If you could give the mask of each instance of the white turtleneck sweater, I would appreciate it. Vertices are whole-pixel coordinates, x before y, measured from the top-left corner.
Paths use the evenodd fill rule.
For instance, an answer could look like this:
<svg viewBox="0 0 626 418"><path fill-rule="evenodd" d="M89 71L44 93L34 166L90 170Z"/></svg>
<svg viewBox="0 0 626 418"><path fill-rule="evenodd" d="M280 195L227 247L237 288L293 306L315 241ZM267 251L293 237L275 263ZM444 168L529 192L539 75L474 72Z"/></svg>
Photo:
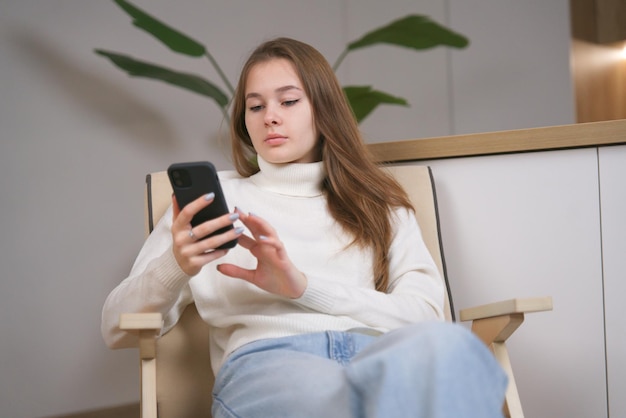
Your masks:
<svg viewBox="0 0 626 418"><path fill-rule="evenodd" d="M104 305L102 319L102 333L107 345L113 348L136 346L136 337L118 329L119 315L125 312L161 312L165 319L163 334L175 324L187 304L195 302L199 313L211 328L211 356L213 369L216 374L228 354L240 346L259 339L281 337L305 333L366 327L386 331L420 321L443 319L443 285L434 262L425 246L414 214L401 207L395 211L392 245L390 249L390 279L388 293L375 291L371 251L347 245L352 241L330 215L321 188L324 172L322 163L276 165L268 163L259 158L260 172L248 178L241 178L234 172L220 172L222 188L232 211L235 206L265 219L275 228L292 261L308 278L308 287L299 299L289 299L271 294L247 282L222 275L216 269L217 264L232 263L245 268L254 268L257 260L243 247L237 246L222 258L208 264L194 277L187 276L179 267L173 255L171 231L172 211L170 207L145 243L132 268L130 275L111 292Z"/></svg>

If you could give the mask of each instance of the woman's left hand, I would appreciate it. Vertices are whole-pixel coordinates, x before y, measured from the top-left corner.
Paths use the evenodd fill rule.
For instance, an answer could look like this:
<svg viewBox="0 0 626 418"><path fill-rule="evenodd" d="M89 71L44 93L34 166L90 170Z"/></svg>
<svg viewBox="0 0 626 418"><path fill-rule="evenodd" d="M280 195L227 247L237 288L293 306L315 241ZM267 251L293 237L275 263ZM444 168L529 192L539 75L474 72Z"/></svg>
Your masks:
<svg viewBox="0 0 626 418"><path fill-rule="evenodd" d="M249 230L253 236L241 235L239 239L239 245L249 250L257 260L257 267L253 270L244 269L232 264L220 264L217 268L222 274L247 281L268 292L286 297L295 299L301 296L306 288L307 284L307 277L295 267L289 258L283 245L275 231L264 219L252 214L245 214L238 209L239 219Z"/></svg>

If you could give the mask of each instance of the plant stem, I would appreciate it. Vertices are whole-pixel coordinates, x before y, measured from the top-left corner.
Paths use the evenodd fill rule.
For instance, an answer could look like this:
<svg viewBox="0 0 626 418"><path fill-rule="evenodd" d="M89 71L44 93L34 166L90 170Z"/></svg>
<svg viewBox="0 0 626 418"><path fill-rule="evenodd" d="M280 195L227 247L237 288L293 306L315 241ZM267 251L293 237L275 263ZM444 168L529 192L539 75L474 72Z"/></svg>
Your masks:
<svg viewBox="0 0 626 418"><path fill-rule="evenodd" d="M226 121L230 124L230 115L228 113L227 108L225 105L224 107L220 107L220 111L221 110Z"/></svg>
<svg viewBox="0 0 626 418"><path fill-rule="evenodd" d="M346 56L349 52L350 51L346 48L340 55L337 59L335 63L332 68L336 72L338 68L343 61Z"/></svg>
<svg viewBox="0 0 626 418"><path fill-rule="evenodd" d="M212 64L216 70L229 91L231 95L234 95L234 89L232 85L230 83L228 79L220 67L217 62L212 56L206 48L205 50L205 55L209 60ZM225 111L225 109L222 110Z"/></svg>

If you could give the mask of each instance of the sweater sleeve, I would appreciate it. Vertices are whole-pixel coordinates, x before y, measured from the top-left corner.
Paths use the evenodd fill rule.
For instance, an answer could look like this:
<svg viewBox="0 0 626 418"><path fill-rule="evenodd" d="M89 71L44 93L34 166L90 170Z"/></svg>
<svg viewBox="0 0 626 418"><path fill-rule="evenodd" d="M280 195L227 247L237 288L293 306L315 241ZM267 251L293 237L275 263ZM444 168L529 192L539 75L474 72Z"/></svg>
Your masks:
<svg viewBox="0 0 626 418"><path fill-rule="evenodd" d="M444 319L444 285L435 263L424 242L416 219L413 213L403 209L396 211L396 221L394 225L394 233L389 253L390 261L390 278L388 292L380 292L369 286L353 286L342 284L340 278L326 277L309 277L308 286L304 293L296 302L304 307L330 315L347 316L359 321L372 328L392 329L420 321Z"/></svg>
<svg viewBox="0 0 626 418"><path fill-rule="evenodd" d="M144 244L132 268L129 276L125 279L110 293L105 302L102 310L101 331L106 344L111 348L119 348L137 346L137 336L119 329L119 318L122 313L149 312L161 312L164 318L163 334L176 323L185 307L191 302L192 298L188 283L190 278L180 268L172 252L171 233L172 207L164 215Z"/></svg>

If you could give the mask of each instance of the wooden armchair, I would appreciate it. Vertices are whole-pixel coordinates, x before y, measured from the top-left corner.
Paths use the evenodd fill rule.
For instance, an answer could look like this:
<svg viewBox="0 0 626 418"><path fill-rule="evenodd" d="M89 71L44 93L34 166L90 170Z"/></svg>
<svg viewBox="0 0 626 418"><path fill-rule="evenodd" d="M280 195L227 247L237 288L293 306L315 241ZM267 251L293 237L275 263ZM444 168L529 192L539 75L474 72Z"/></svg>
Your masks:
<svg viewBox="0 0 626 418"><path fill-rule="evenodd" d="M142 418L195 417L210 417L213 379L209 358L209 326L202 322L193 304L188 306L177 325L165 335L157 338L162 326L161 314L124 314L120 319L120 328L139 333L140 339L139 347L141 363L141 414ZM527 299L514 299L460 311L460 320L473 321L472 329L485 344L489 346L509 377L509 381L504 408L504 415L517 418L524 417L505 343L507 339L523 321L525 313L552 310L552 301L550 297ZM428 167L412 165L387 167L407 191L415 208L424 239L437 264L442 277L445 281L448 297L446 301L446 320L455 320L440 239L436 197L431 171ZM154 225L161 217L171 201L171 188L165 172L148 174L146 181L146 232L150 233Z"/></svg>

